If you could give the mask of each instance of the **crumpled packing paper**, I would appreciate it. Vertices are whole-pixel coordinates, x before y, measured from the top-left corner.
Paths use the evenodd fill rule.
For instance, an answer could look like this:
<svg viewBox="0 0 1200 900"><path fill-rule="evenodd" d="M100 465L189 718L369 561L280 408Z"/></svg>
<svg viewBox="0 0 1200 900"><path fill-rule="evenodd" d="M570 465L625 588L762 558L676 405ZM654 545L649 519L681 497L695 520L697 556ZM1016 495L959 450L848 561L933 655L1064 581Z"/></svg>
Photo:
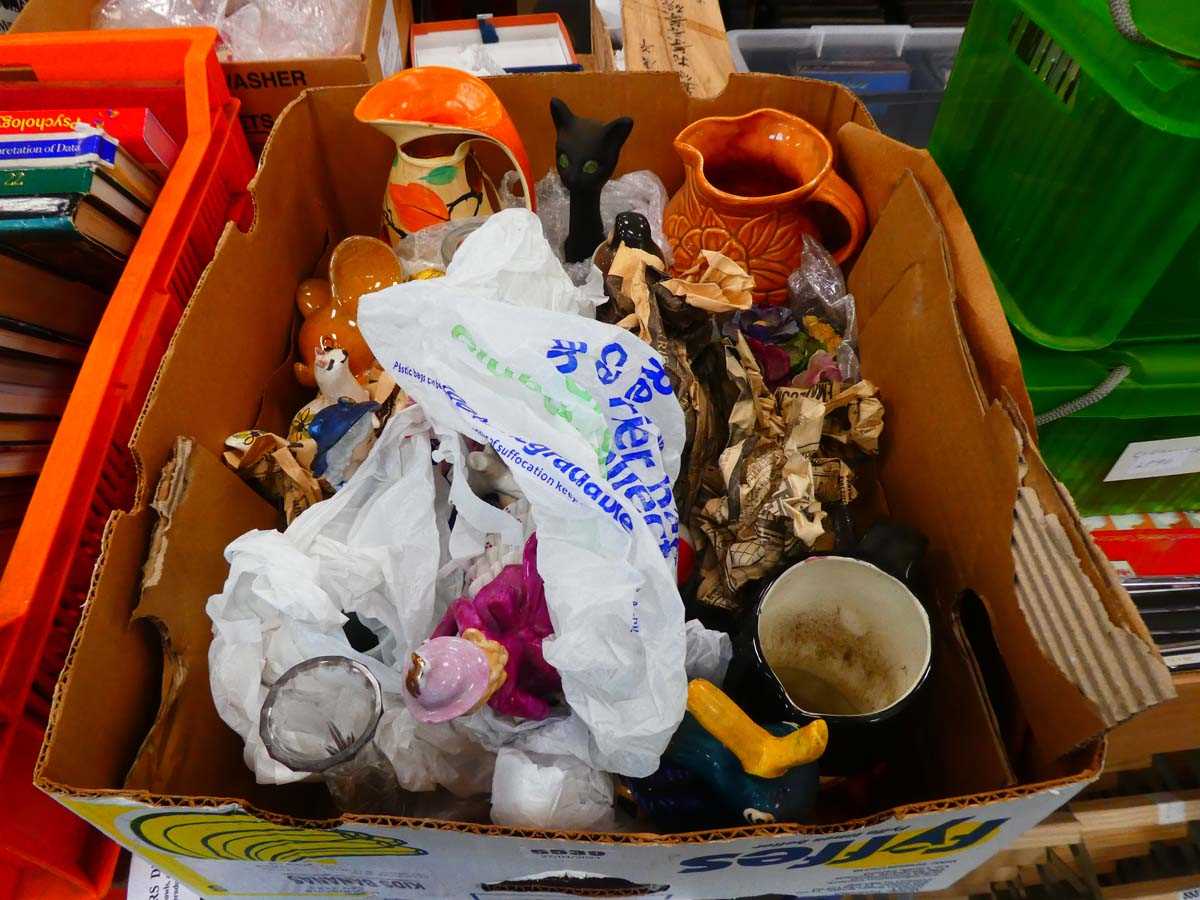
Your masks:
<svg viewBox="0 0 1200 900"><path fill-rule="evenodd" d="M612 301L606 317L631 330L661 354L685 417L686 451L676 489L681 518L688 519L700 489L700 480L712 448L723 442L723 426L717 419L712 392L712 376L717 369L723 378L725 352L712 326L710 312L729 312L750 306L753 281L736 263L719 253L708 251L685 276L699 280L665 279L664 266L654 254L621 244L613 255L604 278Z"/></svg>
<svg viewBox="0 0 1200 900"><path fill-rule="evenodd" d="M679 276L663 281L663 287L675 294L683 296L689 305L717 314L748 309L752 306L753 277L733 260L717 251L702 249L700 258L686 271Z"/></svg>
<svg viewBox="0 0 1200 900"><path fill-rule="evenodd" d="M702 581L696 596L703 603L734 612L740 611L739 591L751 581L766 576L803 549L832 545L831 523L825 505L850 503L856 497L851 466L828 449L838 445L876 454L883 425L883 406L872 383L863 381L845 388L827 381L807 388L787 386L770 392L744 336L739 331L735 345L726 349L728 375L740 392L729 416L729 442L718 458L717 472L706 473L701 500L693 510L693 532L702 534L706 543L701 561ZM836 414L844 409L849 426L844 428Z"/></svg>

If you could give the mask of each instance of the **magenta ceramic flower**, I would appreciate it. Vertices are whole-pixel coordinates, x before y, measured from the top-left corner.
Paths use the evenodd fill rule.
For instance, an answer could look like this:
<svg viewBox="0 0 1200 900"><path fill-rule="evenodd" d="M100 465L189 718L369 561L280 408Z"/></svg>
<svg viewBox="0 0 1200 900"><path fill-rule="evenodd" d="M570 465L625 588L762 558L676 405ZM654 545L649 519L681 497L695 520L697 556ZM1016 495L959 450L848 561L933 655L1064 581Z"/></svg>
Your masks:
<svg viewBox="0 0 1200 900"><path fill-rule="evenodd" d="M760 367L764 379L768 387L775 387L786 382L792 367L792 362L787 350L777 345L763 342L747 335L746 340Z"/></svg>
<svg viewBox="0 0 1200 900"><path fill-rule="evenodd" d="M797 378L802 386L811 386L823 381L841 381L842 376L836 360L831 354L823 350L814 353L805 372Z"/></svg>

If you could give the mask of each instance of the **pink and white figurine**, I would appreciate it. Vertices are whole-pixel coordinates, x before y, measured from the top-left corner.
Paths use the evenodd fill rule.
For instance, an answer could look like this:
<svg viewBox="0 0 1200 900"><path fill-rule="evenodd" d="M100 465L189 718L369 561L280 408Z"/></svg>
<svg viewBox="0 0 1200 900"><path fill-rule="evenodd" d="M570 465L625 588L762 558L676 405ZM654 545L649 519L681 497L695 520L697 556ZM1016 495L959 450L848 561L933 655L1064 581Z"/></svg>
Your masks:
<svg viewBox="0 0 1200 900"><path fill-rule="evenodd" d="M476 711L502 686L506 679L505 665L508 661L508 653L502 645L487 639L478 629L467 629L459 636L434 637L422 643L409 657L405 670L404 702L417 721L424 723L439 723Z"/></svg>

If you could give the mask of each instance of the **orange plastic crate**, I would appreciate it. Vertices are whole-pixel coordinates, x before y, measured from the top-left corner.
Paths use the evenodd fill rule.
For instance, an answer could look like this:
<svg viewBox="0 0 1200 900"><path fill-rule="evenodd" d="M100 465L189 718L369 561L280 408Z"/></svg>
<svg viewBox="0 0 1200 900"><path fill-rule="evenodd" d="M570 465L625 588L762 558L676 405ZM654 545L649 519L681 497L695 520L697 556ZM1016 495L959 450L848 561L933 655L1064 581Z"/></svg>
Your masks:
<svg viewBox="0 0 1200 900"><path fill-rule="evenodd" d="M144 226L96 332L63 415L0 584L0 760L4 785L28 784L55 683L63 665L87 591L109 513L132 504L136 473L126 445L169 339L226 223L247 213L245 187L255 167L214 52L218 34L209 28L12 35L0 38L0 109L98 106L147 106L181 142L179 155ZM0 808L0 895L35 896L103 896L108 890L118 849L32 787L22 803ZM29 841L29 816L39 823L40 840Z"/></svg>

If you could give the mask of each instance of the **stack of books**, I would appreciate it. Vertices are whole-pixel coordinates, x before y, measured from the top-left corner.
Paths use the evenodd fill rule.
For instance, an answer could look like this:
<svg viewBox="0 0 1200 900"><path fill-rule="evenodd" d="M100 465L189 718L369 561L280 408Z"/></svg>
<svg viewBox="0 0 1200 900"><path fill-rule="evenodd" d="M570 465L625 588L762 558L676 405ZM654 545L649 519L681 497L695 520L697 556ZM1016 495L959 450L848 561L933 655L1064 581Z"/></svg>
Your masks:
<svg viewBox="0 0 1200 900"><path fill-rule="evenodd" d="M1200 575L1154 577L1129 577L1122 579L1160 651L1167 666L1174 671L1186 671L1200 669Z"/></svg>
<svg viewBox="0 0 1200 900"><path fill-rule="evenodd" d="M115 284L159 191L160 175L174 159L177 146L148 109L73 109L0 112L0 250L70 278L107 290Z"/></svg>
<svg viewBox="0 0 1200 900"><path fill-rule="evenodd" d="M0 111L0 561L7 557L66 402L106 303L156 199L162 182L179 149L148 108Z"/></svg>

